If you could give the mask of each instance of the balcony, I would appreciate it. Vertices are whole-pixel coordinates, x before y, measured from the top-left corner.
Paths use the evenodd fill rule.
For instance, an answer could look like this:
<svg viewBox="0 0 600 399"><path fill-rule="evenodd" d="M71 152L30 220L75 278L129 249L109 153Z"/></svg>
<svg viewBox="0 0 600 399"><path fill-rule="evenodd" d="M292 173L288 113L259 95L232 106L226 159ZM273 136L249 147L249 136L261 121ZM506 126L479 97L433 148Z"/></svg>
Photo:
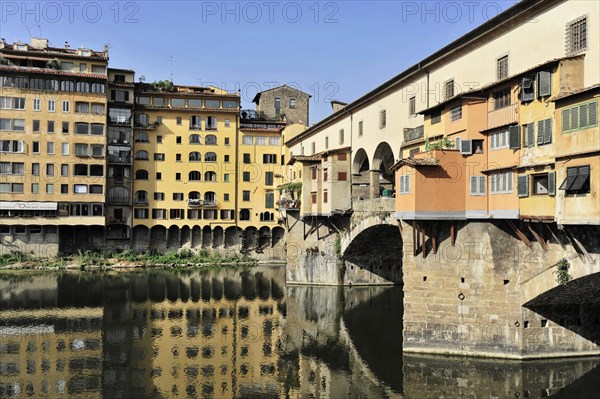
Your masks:
<svg viewBox="0 0 600 399"><path fill-rule="evenodd" d="M134 201L134 205L148 205L148 199L142 198L136 198Z"/></svg>
<svg viewBox="0 0 600 399"><path fill-rule="evenodd" d="M109 117L109 123L113 125L123 125L127 126L131 125L131 118L119 118Z"/></svg>
<svg viewBox="0 0 600 399"><path fill-rule="evenodd" d="M496 110L488 112L488 118L487 129L492 129L498 127L505 126L514 123L518 122L517 104L510 104L509 106Z"/></svg>
<svg viewBox="0 0 600 399"><path fill-rule="evenodd" d="M203 200L199 199L188 199L188 206L191 207L199 207L203 206Z"/></svg>
<svg viewBox="0 0 600 399"><path fill-rule="evenodd" d="M131 156L125 156L113 155L109 154L108 159L108 163L115 164L131 164Z"/></svg>
<svg viewBox="0 0 600 399"><path fill-rule="evenodd" d="M276 203L280 210L299 210L301 205L301 201L299 200L294 199L280 198Z"/></svg>

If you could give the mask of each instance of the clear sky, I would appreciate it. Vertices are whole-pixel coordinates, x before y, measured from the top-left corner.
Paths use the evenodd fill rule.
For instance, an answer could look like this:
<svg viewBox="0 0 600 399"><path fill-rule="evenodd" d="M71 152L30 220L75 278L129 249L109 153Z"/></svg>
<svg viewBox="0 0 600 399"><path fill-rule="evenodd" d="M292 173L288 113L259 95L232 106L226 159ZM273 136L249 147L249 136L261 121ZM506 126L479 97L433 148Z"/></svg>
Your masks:
<svg viewBox="0 0 600 399"><path fill-rule="evenodd" d="M73 49L82 46L100 51L107 42L110 47L110 67L135 69L137 77L144 76L147 81L170 79L172 73L176 84L202 85L214 84L231 91L241 89L243 108L253 108L251 101L256 92L281 84L291 84L313 96L310 103L311 125L331 113L329 101L333 99L350 102L514 4L515 0L487 1L163 1L0 1L0 36L11 42L18 40L28 42L31 36L48 38L53 46L62 47L67 40Z"/></svg>

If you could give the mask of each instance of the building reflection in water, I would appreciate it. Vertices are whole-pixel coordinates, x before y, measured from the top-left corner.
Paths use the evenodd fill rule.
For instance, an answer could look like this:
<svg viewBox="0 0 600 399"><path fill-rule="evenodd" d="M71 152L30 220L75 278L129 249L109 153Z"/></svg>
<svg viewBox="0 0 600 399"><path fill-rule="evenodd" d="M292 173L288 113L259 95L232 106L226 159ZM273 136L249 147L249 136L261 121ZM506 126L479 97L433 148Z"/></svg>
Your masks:
<svg viewBox="0 0 600 399"><path fill-rule="evenodd" d="M600 370L598 359L575 359L520 363L473 359L402 355L402 287L339 288L298 286L284 288L285 272L283 268L265 266L243 271L169 272L118 274L5 274L0 281L0 397L130 398L134 397L285 398L379 398L498 397L585 397L597 393Z"/></svg>

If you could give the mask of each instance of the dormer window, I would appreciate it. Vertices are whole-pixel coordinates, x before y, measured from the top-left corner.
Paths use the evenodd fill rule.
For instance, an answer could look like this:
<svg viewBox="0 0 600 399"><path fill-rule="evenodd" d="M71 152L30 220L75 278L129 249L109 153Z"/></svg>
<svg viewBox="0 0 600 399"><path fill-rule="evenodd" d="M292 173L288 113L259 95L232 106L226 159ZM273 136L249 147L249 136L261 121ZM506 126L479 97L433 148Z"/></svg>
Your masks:
<svg viewBox="0 0 600 399"><path fill-rule="evenodd" d="M21 51L26 51L28 50L28 46L25 44L15 44L14 46L14 50Z"/></svg>
<svg viewBox="0 0 600 399"><path fill-rule="evenodd" d="M91 50L87 49L79 49L79 54L80 56L89 57L91 56Z"/></svg>

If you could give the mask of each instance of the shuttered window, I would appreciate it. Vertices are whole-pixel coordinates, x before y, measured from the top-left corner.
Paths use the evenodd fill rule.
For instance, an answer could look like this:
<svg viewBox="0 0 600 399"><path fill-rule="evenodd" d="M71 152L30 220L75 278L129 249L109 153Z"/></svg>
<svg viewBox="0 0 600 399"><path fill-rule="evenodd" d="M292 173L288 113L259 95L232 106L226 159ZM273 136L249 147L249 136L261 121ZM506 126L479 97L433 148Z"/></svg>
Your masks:
<svg viewBox="0 0 600 399"><path fill-rule="evenodd" d="M598 124L598 100L588 103L582 104L562 110L562 132L565 133L597 126Z"/></svg>
<svg viewBox="0 0 600 399"><path fill-rule="evenodd" d="M584 194L590 192L590 165L585 166L571 167L567 168L567 176L559 188L561 190L565 190L567 194Z"/></svg>
<svg viewBox="0 0 600 399"><path fill-rule="evenodd" d="M551 95L551 73L547 71L540 71L537 75L537 83L538 81L537 89L538 87L537 96L538 98L542 97L546 97Z"/></svg>
<svg viewBox="0 0 600 399"><path fill-rule="evenodd" d="M401 175L400 178L400 194L406 194L410 193L410 175Z"/></svg>
<svg viewBox="0 0 600 399"><path fill-rule="evenodd" d="M541 121L538 121L537 126L538 130L537 135L537 145L543 145L548 144L552 142L552 119L546 119Z"/></svg>
<svg viewBox="0 0 600 399"><path fill-rule="evenodd" d="M490 194L504 194L513 192L513 172L504 172L500 173L497 173L490 175Z"/></svg>
<svg viewBox="0 0 600 399"><path fill-rule="evenodd" d="M522 175L518 176L518 196L521 197L527 197L529 194L529 176L527 175Z"/></svg>

